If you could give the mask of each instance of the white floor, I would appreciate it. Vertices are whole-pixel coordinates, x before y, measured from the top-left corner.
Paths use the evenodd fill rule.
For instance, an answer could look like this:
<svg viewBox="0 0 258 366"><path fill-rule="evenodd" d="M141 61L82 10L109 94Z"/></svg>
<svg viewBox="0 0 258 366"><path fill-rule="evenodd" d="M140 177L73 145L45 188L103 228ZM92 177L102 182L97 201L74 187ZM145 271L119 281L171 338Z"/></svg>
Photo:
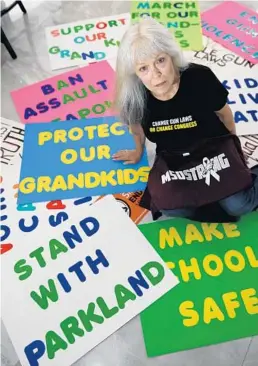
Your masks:
<svg viewBox="0 0 258 366"><path fill-rule="evenodd" d="M46 26L106 15L119 14L130 10L130 1L45 1L36 0L23 2L28 11L28 16L23 16L18 6L2 19L2 26L19 58L13 61L2 44L2 95L1 99L2 105L1 116L18 121L19 120L10 97L10 91L65 71L63 70L52 72L49 67L48 57L44 31ZM168 355L151 359L146 358L139 318L138 316L77 362L76 366L190 366L258 366L258 337L242 339L226 343ZM20 365L17 357L4 329L3 328L1 344L2 365L16 366ZM213 1L201 1L200 5L202 10L212 7L218 3ZM249 7L258 11L258 1L239 1ZM13 0L4 0L7 5Z"/></svg>

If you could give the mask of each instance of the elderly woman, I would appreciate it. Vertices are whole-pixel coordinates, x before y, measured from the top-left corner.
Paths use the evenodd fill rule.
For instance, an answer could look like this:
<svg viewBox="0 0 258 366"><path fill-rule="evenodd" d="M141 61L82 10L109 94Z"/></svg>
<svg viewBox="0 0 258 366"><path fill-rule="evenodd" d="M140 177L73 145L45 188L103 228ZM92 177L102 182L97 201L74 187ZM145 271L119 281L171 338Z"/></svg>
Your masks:
<svg viewBox="0 0 258 366"><path fill-rule="evenodd" d="M230 216L239 216L254 210L258 205L258 169L252 173L246 166L239 140L236 135L235 125L232 113L226 102L228 93L214 74L208 67L186 62L180 49L167 28L151 18L144 18L140 22L130 26L123 38L118 51L116 77L116 107L122 121L130 127L135 140L135 150L118 151L112 159L129 164L137 163L141 158L144 148L146 138L156 144L156 158L150 173L146 190L144 195L152 212L159 211L166 215L193 218L197 208L216 202Z"/></svg>

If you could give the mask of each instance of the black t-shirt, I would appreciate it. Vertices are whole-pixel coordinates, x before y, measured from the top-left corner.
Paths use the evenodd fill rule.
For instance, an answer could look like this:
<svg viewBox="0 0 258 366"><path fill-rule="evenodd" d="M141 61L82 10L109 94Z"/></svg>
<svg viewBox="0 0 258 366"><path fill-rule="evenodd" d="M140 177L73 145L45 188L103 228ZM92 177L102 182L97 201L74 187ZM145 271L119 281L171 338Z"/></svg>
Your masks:
<svg viewBox="0 0 258 366"><path fill-rule="evenodd" d="M208 67L191 63L188 68L181 73L179 89L172 99L165 101L158 100L147 90L147 100L145 116L142 122L142 126L146 136L150 141L157 144L157 152L162 150L169 151L184 150L197 143L202 139L224 135L230 133L215 113L223 107L227 101L228 92L215 75Z"/></svg>

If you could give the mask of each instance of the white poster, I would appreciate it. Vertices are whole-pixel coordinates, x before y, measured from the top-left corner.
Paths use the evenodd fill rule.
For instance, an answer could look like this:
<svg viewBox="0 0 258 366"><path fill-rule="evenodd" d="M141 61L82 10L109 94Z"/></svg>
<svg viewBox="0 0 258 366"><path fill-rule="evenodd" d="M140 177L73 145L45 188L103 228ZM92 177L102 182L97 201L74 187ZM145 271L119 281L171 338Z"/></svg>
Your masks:
<svg viewBox="0 0 258 366"><path fill-rule="evenodd" d="M19 231L14 230L15 249L7 252L2 261L2 272L5 277L2 287L2 317L22 365L57 366L68 366L81 357L175 286L178 281L136 226L131 219L121 213L121 209L112 196L107 196L93 205L86 208L55 229L45 228L44 235L21 236Z"/></svg>
<svg viewBox="0 0 258 366"><path fill-rule="evenodd" d="M24 140L24 125L20 123L1 117L0 134L0 144L1 146L0 161L2 168L12 165L17 157L20 159Z"/></svg>
<svg viewBox="0 0 258 366"><path fill-rule="evenodd" d="M103 60L116 57L118 47L122 38L130 23L130 13L125 13L123 14L115 15L104 17L91 19L87 19L80 21L48 27L46 29L46 37L49 57L52 70L81 65L87 65L87 64Z"/></svg>
<svg viewBox="0 0 258 366"><path fill-rule="evenodd" d="M248 167L250 168L256 165L258 165L258 133L257 135L253 135L241 136L240 138L242 149L246 159Z"/></svg>
<svg viewBox="0 0 258 366"><path fill-rule="evenodd" d="M238 73L232 75L232 73L228 73L229 75L220 78L221 81L226 88L228 90L229 94L227 102L231 109L233 113L236 126L237 134L240 135L258 134L258 73L254 76L254 72L249 70L248 72Z"/></svg>
<svg viewBox="0 0 258 366"><path fill-rule="evenodd" d="M210 67L229 92L228 103L233 113L236 124L237 135L241 135L258 134L258 65L255 65L230 51L219 44L204 36L203 44L205 45L203 50L198 52L190 52L186 53L188 61Z"/></svg>

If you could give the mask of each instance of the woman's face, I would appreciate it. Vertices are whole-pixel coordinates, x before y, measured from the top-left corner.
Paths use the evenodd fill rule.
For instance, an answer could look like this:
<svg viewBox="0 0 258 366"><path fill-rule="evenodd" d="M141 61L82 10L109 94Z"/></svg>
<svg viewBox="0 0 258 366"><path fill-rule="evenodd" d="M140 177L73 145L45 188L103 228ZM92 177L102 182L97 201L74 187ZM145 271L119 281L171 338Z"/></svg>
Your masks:
<svg viewBox="0 0 258 366"><path fill-rule="evenodd" d="M143 62L136 64L135 72L145 86L154 96L159 97L164 97L170 93L173 88L173 85L175 81L175 71L171 57L165 53L161 53L156 56L152 58L147 59Z"/></svg>

